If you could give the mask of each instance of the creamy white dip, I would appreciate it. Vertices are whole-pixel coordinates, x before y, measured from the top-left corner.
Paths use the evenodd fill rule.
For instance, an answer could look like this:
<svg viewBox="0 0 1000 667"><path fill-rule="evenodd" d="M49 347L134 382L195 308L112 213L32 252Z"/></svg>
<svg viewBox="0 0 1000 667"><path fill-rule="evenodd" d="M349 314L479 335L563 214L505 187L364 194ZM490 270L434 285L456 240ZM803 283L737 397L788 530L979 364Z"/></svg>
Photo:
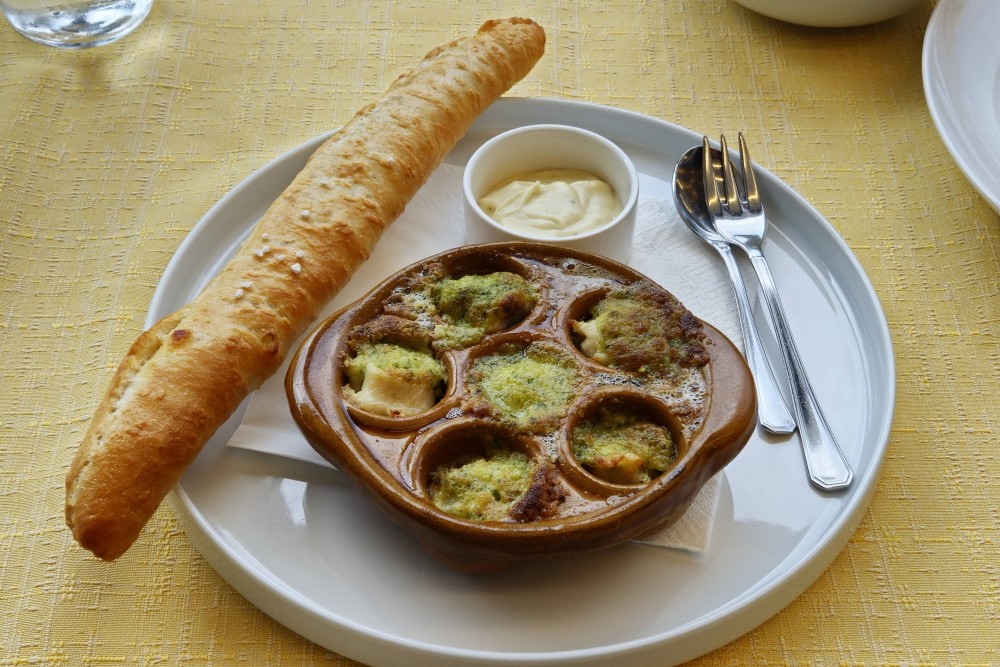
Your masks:
<svg viewBox="0 0 1000 667"><path fill-rule="evenodd" d="M599 228L614 219L624 208L610 186L589 172L565 169L550 169L521 174L500 183L477 202L483 211L499 224L518 232L543 237L569 237Z"/></svg>

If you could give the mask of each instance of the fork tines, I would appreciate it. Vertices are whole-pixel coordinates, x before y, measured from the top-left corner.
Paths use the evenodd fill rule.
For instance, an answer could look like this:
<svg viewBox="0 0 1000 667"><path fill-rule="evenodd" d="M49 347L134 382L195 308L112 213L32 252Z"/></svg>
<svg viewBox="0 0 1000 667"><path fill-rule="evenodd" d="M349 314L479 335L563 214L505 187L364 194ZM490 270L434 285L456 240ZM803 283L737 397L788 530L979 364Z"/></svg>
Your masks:
<svg viewBox="0 0 1000 667"><path fill-rule="evenodd" d="M744 205L748 211L755 213L762 209L757 185L744 135L740 131L738 135L742 176L737 178L738 172L733 168L725 135L720 135L721 155L721 166L713 160L708 137L703 135L703 172L705 177L706 202L712 214L721 215L725 210L732 215L742 215Z"/></svg>

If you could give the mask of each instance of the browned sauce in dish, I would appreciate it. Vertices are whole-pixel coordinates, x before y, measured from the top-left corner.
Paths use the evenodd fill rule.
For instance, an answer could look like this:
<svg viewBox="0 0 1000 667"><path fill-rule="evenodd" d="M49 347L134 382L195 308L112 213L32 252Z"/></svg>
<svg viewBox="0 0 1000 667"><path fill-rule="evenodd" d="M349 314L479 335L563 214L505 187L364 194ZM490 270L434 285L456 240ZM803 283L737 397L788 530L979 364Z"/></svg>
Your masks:
<svg viewBox="0 0 1000 667"><path fill-rule="evenodd" d="M695 318L672 294L635 271L605 259L547 244L509 243L467 247L444 253L403 270L318 327L299 350L285 380L293 414L314 449L360 483L388 514L414 533L429 552L463 572L491 570L521 559L564 555L613 545L678 518L704 482L739 453L756 424L752 381L740 354L719 331Z"/></svg>

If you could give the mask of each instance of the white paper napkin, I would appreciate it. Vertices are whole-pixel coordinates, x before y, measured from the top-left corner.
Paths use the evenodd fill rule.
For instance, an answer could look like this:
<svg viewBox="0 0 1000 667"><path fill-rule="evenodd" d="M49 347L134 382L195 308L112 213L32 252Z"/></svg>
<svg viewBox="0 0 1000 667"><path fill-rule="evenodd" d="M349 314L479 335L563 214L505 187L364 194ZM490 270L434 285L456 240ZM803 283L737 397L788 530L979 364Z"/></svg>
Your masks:
<svg viewBox="0 0 1000 667"><path fill-rule="evenodd" d="M660 199L640 199L631 266L655 280L680 299L695 315L719 329L738 346L742 345L739 325L725 268L714 252L683 225L671 203ZM432 176L396 222L383 236L372 255L323 313L323 318L358 299L371 288L398 270L425 257L462 245L464 232L462 205L462 168L443 164ZM289 361L253 395L241 423L227 445L332 467L308 445L290 414L284 389L284 379L288 364ZM635 541L658 546L702 552L707 549L721 488L721 472L704 487L685 514L671 526L643 536Z"/></svg>

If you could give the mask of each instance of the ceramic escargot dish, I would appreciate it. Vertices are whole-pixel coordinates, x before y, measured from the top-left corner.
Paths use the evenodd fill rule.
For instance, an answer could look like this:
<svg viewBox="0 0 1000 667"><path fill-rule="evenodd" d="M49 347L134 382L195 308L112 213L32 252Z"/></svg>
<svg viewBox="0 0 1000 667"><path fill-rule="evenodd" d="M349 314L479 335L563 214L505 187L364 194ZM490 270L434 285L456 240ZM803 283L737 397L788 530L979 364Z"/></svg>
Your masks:
<svg viewBox="0 0 1000 667"><path fill-rule="evenodd" d="M393 520L412 533L427 551L451 567L464 572L486 572L521 560L565 555L609 547L678 519L706 481L738 455L756 425L752 378L740 353L721 332L696 318L669 292L634 270L603 258L553 245L526 242L468 246L428 258L393 275L362 298L320 324L297 351L285 381L292 414L311 445L339 469L353 478Z"/></svg>

